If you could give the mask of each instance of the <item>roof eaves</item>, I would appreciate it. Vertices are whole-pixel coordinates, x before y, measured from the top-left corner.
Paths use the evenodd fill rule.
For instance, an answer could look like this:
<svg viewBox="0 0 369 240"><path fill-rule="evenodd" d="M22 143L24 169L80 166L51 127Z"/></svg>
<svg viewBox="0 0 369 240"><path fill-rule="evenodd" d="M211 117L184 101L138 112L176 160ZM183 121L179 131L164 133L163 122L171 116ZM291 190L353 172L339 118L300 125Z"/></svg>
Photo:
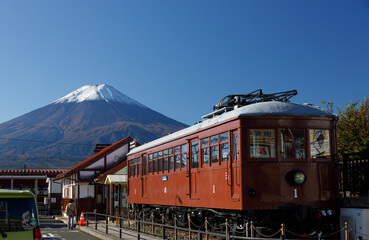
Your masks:
<svg viewBox="0 0 369 240"><path fill-rule="evenodd" d="M71 175L94 163L100 159L102 157L107 155L114 151L118 148L132 141L132 137L127 137L109 146L97 153L86 159L80 163L69 169L63 173L56 176L54 180L59 180L65 177L66 176Z"/></svg>

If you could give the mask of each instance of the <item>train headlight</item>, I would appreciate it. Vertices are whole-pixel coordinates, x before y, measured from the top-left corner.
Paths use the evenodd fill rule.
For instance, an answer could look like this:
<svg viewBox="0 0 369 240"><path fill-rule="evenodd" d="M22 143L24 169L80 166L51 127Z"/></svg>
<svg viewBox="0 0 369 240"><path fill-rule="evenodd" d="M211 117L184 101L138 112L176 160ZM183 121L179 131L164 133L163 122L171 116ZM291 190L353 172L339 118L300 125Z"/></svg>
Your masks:
<svg viewBox="0 0 369 240"><path fill-rule="evenodd" d="M294 170L287 173L286 178L286 179L291 186L301 186L306 180L306 176L302 171L298 170Z"/></svg>
<svg viewBox="0 0 369 240"><path fill-rule="evenodd" d="M294 183L297 185L302 185L305 181L306 178L304 173L301 171L295 171L293 178Z"/></svg>

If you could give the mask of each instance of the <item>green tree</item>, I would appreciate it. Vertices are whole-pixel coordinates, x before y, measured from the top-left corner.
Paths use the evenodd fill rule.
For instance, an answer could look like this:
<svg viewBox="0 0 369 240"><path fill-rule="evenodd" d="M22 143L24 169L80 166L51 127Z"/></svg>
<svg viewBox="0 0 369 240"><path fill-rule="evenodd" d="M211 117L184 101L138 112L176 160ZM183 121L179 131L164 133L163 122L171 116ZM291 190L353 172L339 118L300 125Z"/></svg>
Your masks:
<svg viewBox="0 0 369 240"><path fill-rule="evenodd" d="M363 100L359 100L350 104L346 105L343 110L337 108L338 114L339 119L337 125L338 151L340 154L347 153L358 153L369 152L369 95ZM333 110L333 104L328 102L328 110Z"/></svg>

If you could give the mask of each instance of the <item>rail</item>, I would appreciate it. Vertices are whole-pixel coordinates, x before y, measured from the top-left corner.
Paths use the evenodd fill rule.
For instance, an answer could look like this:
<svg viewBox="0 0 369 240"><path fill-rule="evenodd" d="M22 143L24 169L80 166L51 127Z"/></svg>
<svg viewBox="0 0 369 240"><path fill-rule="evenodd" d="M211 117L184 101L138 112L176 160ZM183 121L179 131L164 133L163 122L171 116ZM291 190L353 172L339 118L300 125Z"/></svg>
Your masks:
<svg viewBox="0 0 369 240"><path fill-rule="evenodd" d="M187 239L192 240L203 239L207 240L212 239L224 239L228 240L235 239L269 240L286 239L328 239L326 238L338 239L341 232L343 232L346 240L355 239L349 237L357 234L362 236L369 237L368 235L356 231L349 227L347 221L342 228L335 232L325 235L321 233L316 236L310 236L300 235L289 230L285 224L281 224L281 228L273 234L266 235L261 232L260 228L256 227L252 221L246 224L243 228L231 230L231 226L227 220L220 226L212 226L206 217L204 223L200 224L194 222L188 213L186 221L179 221L175 216L173 220L169 220L162 214L160 218L156 218L152 213L148 220L144 217L140 218L135 214L128 212L126 216L115 216L91 212L87 212L85 216L86 226L89 227L92 225L96 231L104 232L108 235L117 234L120 240L128 236L132 239L137 238L139 240L143 236L154 236L163 239ZM223 231L223 233L219 232L214 231Z"/></svg>

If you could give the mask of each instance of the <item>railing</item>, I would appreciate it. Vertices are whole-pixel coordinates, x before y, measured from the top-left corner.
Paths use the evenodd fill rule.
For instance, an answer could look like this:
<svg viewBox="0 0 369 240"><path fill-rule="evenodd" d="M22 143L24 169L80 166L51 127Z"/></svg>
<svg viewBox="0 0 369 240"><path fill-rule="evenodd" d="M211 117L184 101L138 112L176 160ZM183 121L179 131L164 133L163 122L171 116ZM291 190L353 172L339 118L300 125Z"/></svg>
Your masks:
<svg viewBox="0 0 369 240"><path fill-rule="evenodd" d="M345 197L352 197L350 196L359 197L365 197L369 196L368 194L369 190L369 153L358 153L356 154L347 154L343 155L343 159L339 166L339 190L343 193Z"/></svg>
<svg viewBox="0 0 369 240"><path fill-rule="evenodd" d="M320 233L316 236L310 236L300 235L289 230L287 225L281 224L281 228L273 234L265 235L256 227L252 221L246 225L241 229L230 231L231 227L227 219L221 227L212 226L206 217L205 222L200 225L196 225L191 219L188 213L186 222L179 222L175 216L173 220L168 220L162 214L159 220L152 213L150 219L138 218L136 214L129 213L124 217L114 216L90 212L86 212L86 219L87 228L93 226L96 231L105 232L105 234L116 234L121 239L128 235L132 238L140 239L142 235L149 235L158 237L162 239L203 239L207 240L216 238L227 239L225 240L236 239L251 239L256 240L275 239L287 239L286 235L297 239L339 239L340 232L344 232L345 240L349 240L350 233L359 234L359 235L369 237L369 236L359 232L355 232L346 222L342 228L335 232L325 235ZM223 233L218 232L223 230Z"/></svg>

